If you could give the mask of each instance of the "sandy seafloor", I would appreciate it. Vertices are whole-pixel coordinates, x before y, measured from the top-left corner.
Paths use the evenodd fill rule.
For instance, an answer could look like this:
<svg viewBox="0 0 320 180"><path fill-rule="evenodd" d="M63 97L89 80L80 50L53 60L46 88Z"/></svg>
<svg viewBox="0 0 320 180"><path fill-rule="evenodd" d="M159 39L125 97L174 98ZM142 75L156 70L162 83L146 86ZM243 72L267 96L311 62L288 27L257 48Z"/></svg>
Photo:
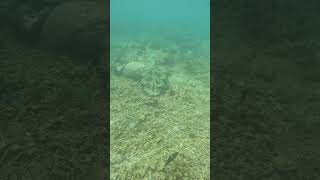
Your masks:
<svg viewBox="0 0 320 180"><path fill-rule="evenodd" d="M165 65L170 71L169 81L170 85L169 89L163 94L159 96L151 97L144 93L138 81L111 72L111 120L110 124L111 146L111 179L209 179L210 134L210 90L209 77L210 73L209 64L209 52L203 56L195 55L192 50L180 52L179 50L179 55L171 55L167 53L168 49L164 50L158 47L150 47L145 54L149 54L156 53L175 58L175 62L167 66ZM125 57L126 63L133 61L148 61L135 52L143 45L137 45L139 42L129 42L117 41L118 44L134 44L130 46L121 46L122 57ZM111 44L111 64L117 60L117 52ZM179 153L174 160L165 166L167 160L173 153ZM193 62L199 62L193 66ZM178 47L174 45L170 47Z"/></svg>

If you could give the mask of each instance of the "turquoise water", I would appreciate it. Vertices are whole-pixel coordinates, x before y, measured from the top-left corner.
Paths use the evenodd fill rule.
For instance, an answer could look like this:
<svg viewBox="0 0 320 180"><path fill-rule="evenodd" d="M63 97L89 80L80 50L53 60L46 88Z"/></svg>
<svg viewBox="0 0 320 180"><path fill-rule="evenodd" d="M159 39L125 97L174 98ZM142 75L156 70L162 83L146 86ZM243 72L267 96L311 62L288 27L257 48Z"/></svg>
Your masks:
<svg viewBox="0 0 320 180"><path fill-rule="evenodd" d="M111 18L110 17L111 36L120 32L124 32L129 34L134 33L144 32L152 30L159 34L156 35L160 37L162 33L166 32L166 33L179 31L181 33L191 32L198 36L205 38L209 38L210 32L210 0L200 0L196 1L192 0L164 0L160 1L152 0L140 0L136 1L126 0L111 0L111 6L110 10Z"/></svg>
<svg viewBox="0 0 320 180"><path fill-rule="evenodd" d="M166 0L162 1L148 0L133 1L125 0L111 0L110 32L111 100L111 179L209 179L210 121L210 34L210 0L205 0Z"/></svg>

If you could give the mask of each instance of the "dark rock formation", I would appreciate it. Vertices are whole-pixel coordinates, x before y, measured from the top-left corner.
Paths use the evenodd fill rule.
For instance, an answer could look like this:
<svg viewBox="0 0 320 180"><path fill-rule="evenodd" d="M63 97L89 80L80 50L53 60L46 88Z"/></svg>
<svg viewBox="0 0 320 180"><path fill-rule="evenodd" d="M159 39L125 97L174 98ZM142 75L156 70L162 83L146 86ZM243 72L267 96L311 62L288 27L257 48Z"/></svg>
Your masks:
<svg viewBox="0 0 320 180"><path fill-rule="evenodd" d="M72 54L83 56L88 56L97 55L101 53L106 47L108 41L107 37L108 33L107 31L108 19L106 10L105 5L101 3L89 2L68 2L57 6L56 8L52 10L45 23L44 23L41 35L41 43L46 47L65 52Z"/></svg>

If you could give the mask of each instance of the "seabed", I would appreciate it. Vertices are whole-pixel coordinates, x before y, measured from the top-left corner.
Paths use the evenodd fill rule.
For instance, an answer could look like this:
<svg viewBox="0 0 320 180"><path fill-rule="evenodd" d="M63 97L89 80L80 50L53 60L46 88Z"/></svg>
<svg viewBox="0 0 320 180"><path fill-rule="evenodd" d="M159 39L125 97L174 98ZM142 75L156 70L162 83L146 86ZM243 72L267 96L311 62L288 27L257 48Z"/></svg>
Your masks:
<svg viewBox="0 0 320 180"><path fill-rule="evenodd" d="M116 41L111 48L111 65L118 61L124 61L127 63L134 61L138 61L148 63L149 58L141 58L146 50L149 57L161 57L154 61L161 61L167 59L161 66L169 70L169 88L162 94L158 96L148 96L142 89L141 84L137 80L122 76L116 73L111 73L111 121L110 125L111 133L111 179L209 179L210 175L209 171L210 139L210 113L209 56L204 57L195 55L192 50L186 51L182 51L178 48L179 55L174 54L170 54L170 48L165 50L158 46L152 47L139 44L139 41ZM177 48L176 44L168 44L164 47L173 47ZM117 58L119 54L116 52L127 53L120 56L125 58ZM177 156L169 162L170 157L175 154ZM113 47L120 47L121 50L116 51ZM133 44L130 46L123 44ZM175 62L167 62L171 60ZM195 62L194 66L190 67Z"/></svg>

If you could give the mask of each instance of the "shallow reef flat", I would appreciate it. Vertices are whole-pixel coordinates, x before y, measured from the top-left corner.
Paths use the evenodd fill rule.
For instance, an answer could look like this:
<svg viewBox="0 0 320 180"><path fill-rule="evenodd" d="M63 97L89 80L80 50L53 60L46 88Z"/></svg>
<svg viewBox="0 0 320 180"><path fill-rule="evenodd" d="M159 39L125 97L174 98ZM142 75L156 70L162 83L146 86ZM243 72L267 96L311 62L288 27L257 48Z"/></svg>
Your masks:
<svg viewBox="0 0 320 180"><path fill-rule="evenodd" d="M179 83L172 84L169 90L162 96L151 97L144 94L137 82L120 76L111 75L111 148L111 179L209 179L209 145L210 141L209 126L209 91L205 91L197 86L188 86L184 83L178 84Z"/></svg>

